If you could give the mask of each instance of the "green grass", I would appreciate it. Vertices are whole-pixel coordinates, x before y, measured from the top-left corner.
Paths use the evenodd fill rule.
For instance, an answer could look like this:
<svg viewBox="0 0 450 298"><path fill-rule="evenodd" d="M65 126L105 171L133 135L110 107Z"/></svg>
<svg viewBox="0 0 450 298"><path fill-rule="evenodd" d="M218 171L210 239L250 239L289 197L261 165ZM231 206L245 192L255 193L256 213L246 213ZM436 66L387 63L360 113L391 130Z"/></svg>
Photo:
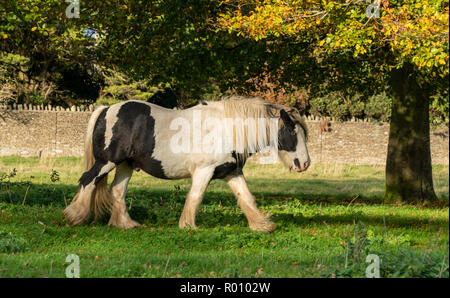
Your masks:
<svg viewBox="0 0 450 298"><path fill-rule="evenodd" d="M379 166L363 166L332 164L316 164L303 174L291 173L279 165L264 165L248 164L244 170L250 186L262 211L271 215L278 229L270 234L251 232L244 217L227 185L221 181L212 181L197 216L198 231L180 230L177 226L190 180L168 181L156 179L141 172L134 174L127 197L130 215L144 225L137 229L124 231L98 223L76 227L67 227L62 218L62 211L77 190L77 180L82 172L82 161L78 158L41 159L36 158L0 157L0 178L15 168L17 172L13 178L3 177L0 186L0 277L65 277L67 254L77 254L80 258L80 277L365 277L367 254L377 254L381 260L381 277L449 277L449 207L424 207L409 205L385 205L380 202L384 186L384 168ZM434 166L434 184L442 206L448 206L449 186L449 166Z"/></svg>

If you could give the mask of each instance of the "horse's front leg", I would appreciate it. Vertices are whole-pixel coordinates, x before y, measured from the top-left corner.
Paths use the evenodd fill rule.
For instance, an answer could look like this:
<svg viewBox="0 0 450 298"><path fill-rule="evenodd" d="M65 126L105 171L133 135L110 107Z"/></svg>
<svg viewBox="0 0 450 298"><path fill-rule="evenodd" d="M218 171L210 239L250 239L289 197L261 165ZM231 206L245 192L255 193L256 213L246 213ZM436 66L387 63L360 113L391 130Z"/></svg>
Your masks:
<svg viewBox="0 0 450 298"><path fill-rule="evenodd" d="M244 177L243 174L238 174L238 175L224 178L232 190L237 199L238 203L240 207L243 211L248 221L250 229L254 231L265 232L270 232L274 230L276 226L274 223L269 220L267 216L263 215L259 210L256 205L255 200L249 189Z"/></svg>
<svg viewBox="0 0 450 298"><path fill-rule="evenodd" d="M204 168L202 169L196 169L192 176L192 185L186 199L184 208L181 216L179 222L179 227L181 228L190 227L196 229L195 221L195 217L199 206L202 201L204 194L209 183L212 177L214 172L214 168Z"/></svg>

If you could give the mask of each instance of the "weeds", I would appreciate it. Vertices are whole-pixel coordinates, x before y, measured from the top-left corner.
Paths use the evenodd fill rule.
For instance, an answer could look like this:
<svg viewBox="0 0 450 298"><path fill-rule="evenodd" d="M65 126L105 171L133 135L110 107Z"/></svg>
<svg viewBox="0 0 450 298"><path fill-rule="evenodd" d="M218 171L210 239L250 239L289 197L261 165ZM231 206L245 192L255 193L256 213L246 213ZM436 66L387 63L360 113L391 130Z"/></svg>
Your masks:
<svg viewBox="0 0 450 298"><path fill-rule="evenodd" d="M15 253L22 252L26 251L28 243L27 242L24 238L15 235L10 232L8 232L0 230L0 253Z"/></svg>

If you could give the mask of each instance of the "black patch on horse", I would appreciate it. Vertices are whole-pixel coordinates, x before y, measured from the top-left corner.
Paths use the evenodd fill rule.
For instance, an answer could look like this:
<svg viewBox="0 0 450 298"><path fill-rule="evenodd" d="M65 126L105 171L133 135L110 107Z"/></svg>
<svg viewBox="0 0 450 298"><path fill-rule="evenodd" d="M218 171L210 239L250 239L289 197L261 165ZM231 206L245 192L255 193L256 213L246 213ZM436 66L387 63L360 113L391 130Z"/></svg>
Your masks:
<svg viewBox="0 0 450 298"><path fill-rule="evenodd" d="M231 153L232 156L235 160L235 162L227 162L216 167L214 171L212 179L222 179L231 174L234 172L237 174L242 173L242 168L244 167L246 160L245 156L243 154L237 153L233 150Z"/></svg>
<svg viewBox="0 0 450 298"><path fill-rule="evenodd" d="M103 148L105 147L105 143L106 121L106 116L107 110L110 108L105 108L100 114L94 127L92 144L93 148L93 153L96 161L100 161L106 163L107 163L107 159L105 157L103 153Z"/></svg>
<svg viewBox="0 0 450 298"><path fill-rule="evenodd" d="M294 161L294 165L298 167L299 168L301 168L301 166L298 158L295 158Z"/></svg>
<svg viewBox="0 0 450 298"><path fill-rule="evenodd" d="M81 186L85 187L89 184L95 179L94 183L95 185L107 174L100 176L102 177L97 177L101 170L103 166L107 164L108 161L105 156L102 152L104 147L105 141L106 121L105 116L108 109L109 108L105 108L100 114L94 127L93 138L92 143L95 162L91 169L90 169L84 173L79 180Z"/></svg>
<svg viewBox="0 0 450 298"><path fill-rule="evenodd" d="M222 179L224 178L238 169L237 164L232 162L227 162L225 163L220 165L215 168L214 173L212 179Z"/></svg>
<svg viewBox="0 0 450 298"><path fill-rule="evenodd" d="M284 150L290 152L295 152L298 142L297 134L296 134L295 130L292 129L286 126L282 126L278 132L278 150Z"/></svg>
<svg viewBox="0 0 450 298"><path fill-rule="evenodd" d="M298 142L297 135L295 131L295 124L293 120L292 120L287 112L281 109L280 114L283 124L278 132L278 150L284 150L290 152L295 152Z"/></svg>
<svg viewBox="0 0 450 298"><path fill-rule="evenodd" d="M96 159L105 163L109 161L119 164L125 161L129 162L133 168L140 168L149 174L158 178L168 178L165 174L160 161L152 157L155 146L154 126L155 122L154 118L150 115L151 107L147 104L136 102L127 102L120 107L117 116L117 120L112 129L112 136L110 144L106 150L104 150L105 144L106 118L106 110L100 114L95 128L93 141L94 147L94 155Z"/></svg>
<svg viewBox="0 0 450 298"><path fill-rule="evenodd" d="M102 168L105 164L100 162L96 161L92 168L83 174L79 180L80 184L84 187L85 187L89 184L95 179L94 184L97 185L100 181L100 180L104 178L108 173L104 173L103 175L98 176Z"/></svg>

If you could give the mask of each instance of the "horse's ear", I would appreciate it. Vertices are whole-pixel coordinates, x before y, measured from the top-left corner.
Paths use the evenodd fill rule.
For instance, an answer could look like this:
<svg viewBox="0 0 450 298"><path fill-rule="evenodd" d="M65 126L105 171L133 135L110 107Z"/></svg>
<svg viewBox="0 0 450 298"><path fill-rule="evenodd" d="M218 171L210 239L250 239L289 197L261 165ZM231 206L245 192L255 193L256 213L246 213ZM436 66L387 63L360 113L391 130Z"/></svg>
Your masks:
<svg viewBox="0 0 450 298"><path fill-rule="evenodd" d="M295 125L294 123L287 112L285 110L281 109L280 111L280 115L282 120L286 126L293 130L295 129Z"/></svg>

